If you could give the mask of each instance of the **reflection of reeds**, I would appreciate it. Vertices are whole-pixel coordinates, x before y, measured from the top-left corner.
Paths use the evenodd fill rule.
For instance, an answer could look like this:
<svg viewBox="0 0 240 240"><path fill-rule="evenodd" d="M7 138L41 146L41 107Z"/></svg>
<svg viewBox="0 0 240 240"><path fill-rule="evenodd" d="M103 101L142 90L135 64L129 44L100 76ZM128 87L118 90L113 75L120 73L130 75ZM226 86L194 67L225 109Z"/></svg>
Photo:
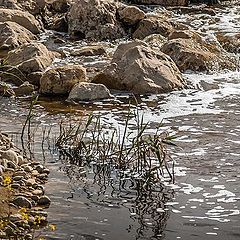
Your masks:
<svg viewBox="0 0 240 240"><path fill-rule="evenodd" d="M87 119L83 119L77 124L73 124L65 125L62 121L60 124L60 131L56 141L56 145L62 154L68 157L71 163L81 166L89 165L93 163L101 167L109 164L120 171L130 170L130 174L144 180L147 185L159 180L166 174L172 180L174 180L174 175L169 166L170 157L167 151L167 145L175 145L172 141L174 139L165 131L161 131L162 124L160 123L154 133L148 133L149 124L144 122L144 118L137 112L131 112L130 109L128 115L124 123L124 128L120 131L119 129L110 127L106 131L99 116L89 115ZM135 119L136 131L129 131L130 124L129 121Z"/></svg>

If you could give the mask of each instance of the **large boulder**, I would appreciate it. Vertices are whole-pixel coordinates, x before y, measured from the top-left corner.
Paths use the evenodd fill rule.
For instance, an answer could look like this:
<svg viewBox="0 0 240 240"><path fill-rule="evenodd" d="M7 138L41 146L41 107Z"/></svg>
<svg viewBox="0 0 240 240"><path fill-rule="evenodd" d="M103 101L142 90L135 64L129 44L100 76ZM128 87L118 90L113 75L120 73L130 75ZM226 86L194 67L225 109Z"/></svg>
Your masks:
<svg viewBox="0 0 240 240"><path fill-rule="evenodd" d="M30 31L34 34L37 34L41 32L41 27L39 23L32 14L29 13L25 11L18 10L12 9L8 9L0 8L0 22L4 22L8 21L15 22L24 27Z"/></svg>
<svg viewBox="0 0 240 240"><path fill-rule="evenodd" d="M148 36L154 34L160 34L165 37L167 37L173 30L171 23L164 19L156 16L149 16L140 21L135 31L133 32L132 37L138 39L143 39Z"/></svg>
<svg viewBox="0 0 240 240"><path fill-rule="evenodd" d="M85 82L86 80L86 69L79 65L65 65L67 66L57 67L50 69L44 73L40 80L40 93L44 95L64 95L69 94L74 85L80 82Z"/></svg>
<svg viewBox="0 0 240 240"><path fill-rule="evenodd" d="M154 5L171 6L184 6L188 4L189 0L132 0L130 1L137 4L141 4L145 5L143 4L149 5L153 4Z"/></svg>
<svg viewBox="0 0 240 240"><path fill-rule="evenodd" d="M195 39L176 38L171 40L166 43L161 47L161 51L170 56L176 64L181 71L191 70L196 71L213 71L223 69L235 69L235 64L228 58L223 54L225 50L218 49L216 45L212 44L204 43L204 41L198 41Z"/></svg>
<svg viewBox="0 0 240 240"><path fill-rule="evenodd" d="M30 31L25 28L14 22L11 22L7 21L5 22L0 22L0 56L4 56L7 52L22 45L22 44L29 43L30 41L35 39L35 37Z"/></svg>
<svg viewBox="0 0 240 240"><path fill-rule="evenodd" d="M5 71L12 74L2 74L1 76L3 81L10 81L17 85L21 85L23 82L28 80L28 76L33 74L35 72L43 72L47 67L51 65L57 54L52 52L47 49L45 45L35 42L24 44L18 48L9 52L5 60L7 70Z"/></svg>
<svg viewBox="0 0 240 240"><path fill-rule="evenodd" d="M104 99L112 98L113 96L111 95L109 90L102 84L86 83L88 82L82 82L80 83L75 85L72 89L69 95L68 100L87 101L97 100Z"/></svg>
<svg viewBox="0 0 240 240"><path fill-rule="evenodd" d="M155 51L142 42L130 42L119 46L114 55L111 64L93 79L93 83L101 83L111 89L123 90L131 92L135 94L162 93L171 91L171 90L183 87L185 83L180 72L175 64L170 57L159 51Z"/></svg>
<svg viewBox="0 0 240 240"><path fill-rule="evenodd" d="M69 33L72 37L76 37L84 39L85 38L91 40L98 40L115 39L123 37L125 34L124 29L122 28L117 20L117 9L123 5L112 0L75 0L72 4L68 16L69 29Z"/></svg>

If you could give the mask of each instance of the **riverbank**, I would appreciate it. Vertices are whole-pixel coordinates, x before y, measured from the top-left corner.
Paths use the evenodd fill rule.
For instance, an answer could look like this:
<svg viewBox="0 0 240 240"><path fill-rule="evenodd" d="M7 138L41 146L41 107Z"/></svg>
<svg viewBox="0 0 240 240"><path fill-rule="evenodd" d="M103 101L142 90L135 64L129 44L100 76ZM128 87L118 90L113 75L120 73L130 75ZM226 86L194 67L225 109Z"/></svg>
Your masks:
<svg viewBox="0 0 240 240"><path fill-rule="evenodd" d="M41 235L38 230L44 227L54 228L54 225L48 226L47 217L47 212L44 210L49 207L51 201L49 197L45 195L45 188L44 186L48 178L49 170L40 163L34 160L30 160L22 156L20 151L14 145L10 139L4 134L0 132L0 202L1 200L0 209L0 239L38 239Z"/></svg>

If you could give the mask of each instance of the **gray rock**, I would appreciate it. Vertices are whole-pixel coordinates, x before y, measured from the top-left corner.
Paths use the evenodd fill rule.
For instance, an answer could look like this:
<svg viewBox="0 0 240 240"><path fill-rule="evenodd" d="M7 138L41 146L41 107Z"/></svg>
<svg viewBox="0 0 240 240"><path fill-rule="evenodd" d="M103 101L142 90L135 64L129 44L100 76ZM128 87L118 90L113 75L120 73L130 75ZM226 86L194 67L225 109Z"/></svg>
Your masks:
<svg viewBox="0 0 240 240"><path fill-rule="evenodd" d="M88 101L100 99L108 99L113 97L110 93L110 92L103 84L85 83L80 83L76 85L75 85L71 91L69 95L68 100L69 100Z"/></svg>

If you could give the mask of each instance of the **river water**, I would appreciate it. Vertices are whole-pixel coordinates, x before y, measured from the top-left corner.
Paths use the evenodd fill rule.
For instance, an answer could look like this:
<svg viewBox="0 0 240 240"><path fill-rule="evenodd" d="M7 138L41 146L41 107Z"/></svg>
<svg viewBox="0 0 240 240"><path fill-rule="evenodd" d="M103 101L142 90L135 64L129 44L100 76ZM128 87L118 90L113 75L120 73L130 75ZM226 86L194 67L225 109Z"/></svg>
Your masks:
<svg viewBox="0 0 240 240"><path fill-rule="evenodd" d="M121 189L111 183L103 183L95 180L93 171L90 178L82 178L80 168L60 158L58 152L54 147L54 137L58 135L60 119L66 122L76 122L84 115L91 112L100 114L104 122L117 126L121 126L123 120L126 116L130 95L116 93L115 101L107 101L74 105L55 99L41 99L35 107L33 124L34 138L33 151L36 159L40 160L52 170L46 188L46 193L50 196L52 203L49 209L49 221L57 225L57 230L53 233L43 232L47 239L105 240L140 239L164 239L168 240L179 239L209 239L233 240L240 239L240 136L240 71L208 74L185 73L184 76L190 81L193 88L160 95L140 96L138 108L144 115L144 120L150 122L151 129L163 120L165 128L177 134L177 148L172 149L171 154L175 164L175 184L166 182L161 193L149 192L144 196L140 196L134 191L127 189ZM22 126L25 120L29 103L26 99L12 100L2 98L0 109L0 126L1 130L10 134L17 145L21 146L19 138ZM239 31L239 6L220 10L217 16L220 20L214 27L210 24L206 31L206 25L203 30L211 34L212 28L231 33ZM48 139L46 133L43 139L43 130L52 127ZM108 60L99 59L98 64L105 64ZM179 16L179 21L186 21L186 15L184 19ZM70 56L67 61L72 62ZM132 109L137 107L131 104Z"/></svg>

